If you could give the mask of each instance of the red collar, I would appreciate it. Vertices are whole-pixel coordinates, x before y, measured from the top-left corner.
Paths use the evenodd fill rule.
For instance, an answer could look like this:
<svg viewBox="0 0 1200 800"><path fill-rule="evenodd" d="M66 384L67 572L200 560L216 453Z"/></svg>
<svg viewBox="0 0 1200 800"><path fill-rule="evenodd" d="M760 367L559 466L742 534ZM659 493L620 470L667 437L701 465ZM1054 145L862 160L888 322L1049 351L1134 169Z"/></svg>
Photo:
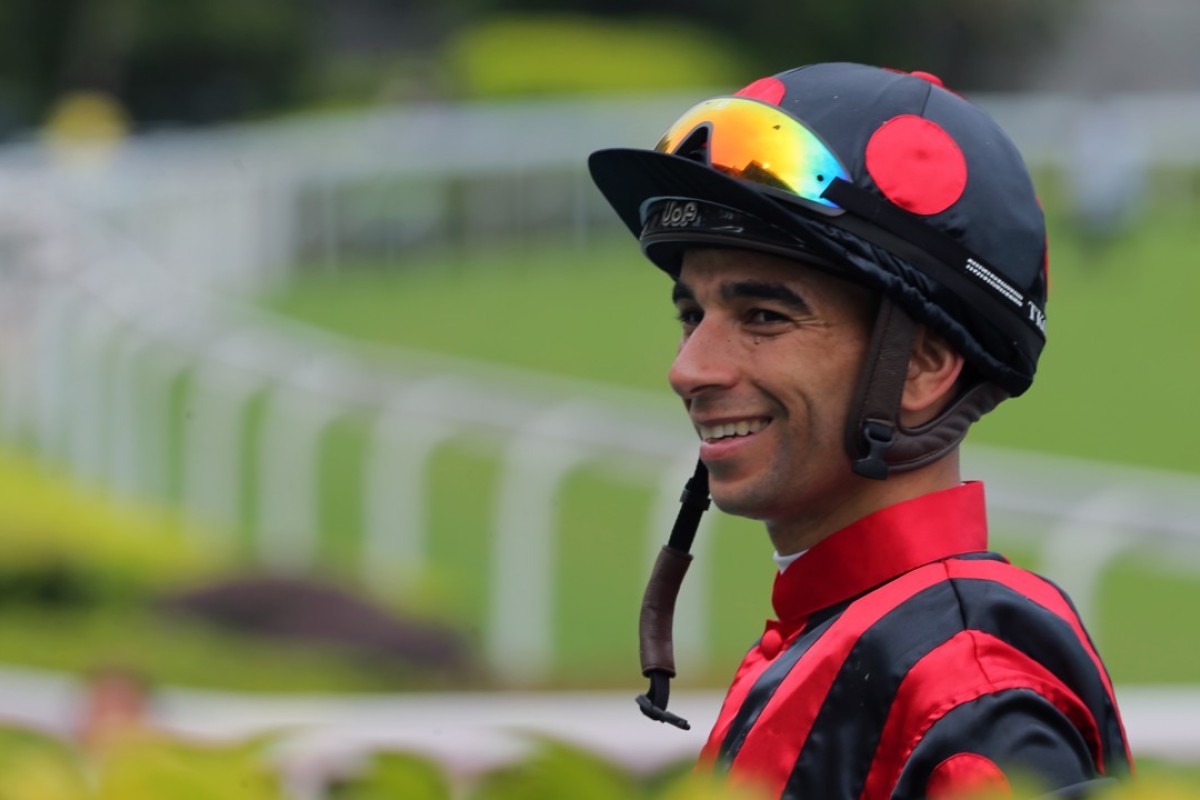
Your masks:
<svg viewBox="0 0 1200 800"><path fill-rule="evenodd" d="M921 565L969 552L987 550L987 531L983 484L975 481L899 503L868 515L822 540L775 578L772 602L779 620L798 622L818 610L851 598Z"/></svg>

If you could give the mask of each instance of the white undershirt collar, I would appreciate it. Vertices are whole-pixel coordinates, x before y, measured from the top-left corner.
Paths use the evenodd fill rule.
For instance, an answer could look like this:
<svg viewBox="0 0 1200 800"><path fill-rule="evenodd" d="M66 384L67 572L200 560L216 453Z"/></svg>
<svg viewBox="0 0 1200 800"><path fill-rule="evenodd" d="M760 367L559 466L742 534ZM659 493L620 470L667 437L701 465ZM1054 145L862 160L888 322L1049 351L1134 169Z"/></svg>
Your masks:
<svg viewBox="0 0 1200 800"><path fill-rule="evenodd" d="M773 553L773 558L781 574L793 563L805 554L808 550L804 550L797 553L784 556L779 554L777 551Z"/></svg>

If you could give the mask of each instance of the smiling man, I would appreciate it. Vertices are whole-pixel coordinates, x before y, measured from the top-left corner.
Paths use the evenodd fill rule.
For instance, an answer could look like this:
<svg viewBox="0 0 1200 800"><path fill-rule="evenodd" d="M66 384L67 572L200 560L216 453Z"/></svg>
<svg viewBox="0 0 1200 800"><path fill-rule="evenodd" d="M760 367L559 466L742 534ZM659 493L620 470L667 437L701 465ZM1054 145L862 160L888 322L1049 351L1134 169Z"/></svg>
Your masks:
<svg viewBox="0 0 1200 800"><path fill-rule="evenodd" d="M669 636L670 615L694 530L708 493L723 511L763 521L779 567L772 595L775 615L740 667L699 761L778 798L946 798L977 790L1008 791L1014 776L1037 781L1060 797L1080 796L1132 767L1108 674L1068 599L1056 586L988 551L983 486L961 479L957 448L973 421L1030 386L1045 337L1046 251L1044 221L1026 169L1015 147L989 116L924 73L907 74L854 64L821 64L789 71L695 106L667 130L655 150L603 150L589 159L594 180L653 262L672 277L683 340L668 377L700 436L699 467L685 494L683 512L652 578L643 609L643 665L652 689L638 701L652 719L687 725L665 709L674 668Z"/></svg>

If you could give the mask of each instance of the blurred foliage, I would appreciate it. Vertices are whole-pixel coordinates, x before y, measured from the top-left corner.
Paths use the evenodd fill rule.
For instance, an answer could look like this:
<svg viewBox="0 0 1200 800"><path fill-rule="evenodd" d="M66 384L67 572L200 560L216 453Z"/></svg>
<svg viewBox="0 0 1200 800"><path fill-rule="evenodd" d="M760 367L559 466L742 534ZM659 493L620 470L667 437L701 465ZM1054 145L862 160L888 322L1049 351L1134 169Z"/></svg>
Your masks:
<svg viewBox="0 0 1200 800"><path fill-rule="evenodd" d="M39 800L76 800L87 796L89 790L86 769L80 755L66 743L43 733L18 727L0 727L0 798L35 798Z"/></svg>
<svg viewBox="0 0 1200 800"><path fill-rule="evenodd" d="M614 800L618 798L634 799L648 796L638 780L609 763L581 750L552 742L544 742L532 755L519 763L496 770L484 778L473 795L479 800L533 800L570 797L576 800Z"/></svg>
<svg viewBox="0 0 1200 800"><path fill-rule="evenodd" d="M453 796L449 780L442 770L435 764L421 757L405 753L379 752L371 755L366 765L355 775L331 786L328 792L329 800L392 800L399 797L408 800L442 800Z"/></svg>
<svg viewBox="0 0 1200 800"><path fill-rule="evenodd" d="M142 122L202 123L264 113L302 101L296 91L312 62L315 3L304 0L257 0L251 4L232 0L175 0L165 4L154 0L6 0L0 7L0 132L39 123L57 95L82 89L118 96L133 118Z"/></svg>
<svg viewBox="0 0 1200 800"><path fill-rule="evenodd" d="M183 520L176 512L126 502L118 503L102 491L89 490L52 473L28 457L0 450L0 547L0 604L30 603L45 607L89 607L137 600L158 589L195 578L216 568L223 560L213 545L222 538Z"/></svg>
<svg viewBox="0 0 1200 800"><path fill-rule="evenodd" d="M186 741L144 731L128 733L101 750L82 751L46 734L10 727L0 729L0 797L53 800L146 800L170 797L176 800L279 800L285 797L284 781L272 762L274 738L268 737L228 743ZM745 787L733 788L714 778L689 771L685 765L647 776L635 775L602 758L561 743L544 742L523 760L493 770L468 786L455 787L441 766L421 756L386 752L373 753L356 771L334 780L322 795L329 800L450 800L456 796L474 800L540 800L569 797L578 800L754 800L762 796ZM1200 797L1200 782L1184 768L1156 766L1137 780L1102 791L1094 800L1182 800ZM1017 798L1032 796L1018 790Z"/></svg>
<svg viewBox="0 0 1200 800"><path fill-rule="evenodd" d="M1011 88L1020 68L1040 51L1050 48L1076 11L1079 0L1049 3L1032 0L1008 0L1002 4L983 0L921 0L899 3L889 0L852 0L780 3L773 0L743 0L735 4L719 0L579 0L571 5L574 12L602 17L619 26L644 16L667 17L719 33L754 57L753 73L770 74L798 65L823 61L861 61L910 70L921 69L936 72L955 88ZM553 13L562 7L555 0L455 0L466 14L479 17L512 12ZM615 47L600 63L610 68L623 57ZM570 68L578 68L580 61L572 59Z"/></svg>
<svg viewBox="0 0 1200 800"><path fill-rule="evenodd" d="M471 97L670 89L678 87L708 87L745 84L754 75L745 68L745 58L727 41L690 22L666 19L625 21L607 21L576 15L498 16L460 30L447 45L447 68L460 92Z"/></svg>
<svg viewBox="0 0 1200 800"><path fill-rule="evenodd" d="M284 642L164 614L157 606L162 595L207 581L233 568L228 558L213 545L227 538L188 522L175 513L122 501L53 473L29 458L0 448L0 630L0 662L80 673L108 664L126 665L162 681L194 686L262 691L377 691L444 686L452 681L432 667L409 667L394 660L373 659L321 643Z"/></svg>
<svg viewBox="0 0 1200 800"><path fill-rule="evenodd" d="M177 800L265 800L283 797L280 778L270 768L266 756L270 738L228 744L198 743L144 734L117 742L99 757L97 789L91 796L101 800L157 800L168 797Z"/></svg>
<svg viewBox="0 0 1200 800"><path fill-rule="evenodd" d="M255 739L225 744L193 742L135 731L107 744L103 751L85 753L50 735L18 728L1 728L0 733L0 797L47 800L181 800L273 800L284 797L279 779L266 760L270 739Z"/></svg>
<svg viewBox="0 0 1200 800"><path fill-rule="evenodd" d="M174 0L168 4L152 0L91 0L88 21L99 26L114 13L122 16L125 26L123 47L115 46L107 53L96 53L93 58L121 62L111 67L119 79L120 94L136 119L184 122L207 122L261 113L289 106L299 101L296 89L313 58L311 34L315 22L313 3L303 0L256 0L252 4L233 0Z"/></svg>
<svg viewBox="0 0 1200 800"><path fill-rule="evenodd" d="M139 127L223 121L316 107L468 94L735 85L803 63L825 60L855 60L936 72L960 90L1019 86L1038 52L1048 50L1076 11L1079 0L1050 3L1027 0L991 3L980 0L845 0L835 3L720 2L716 0L582 0L571 5L572 17L562 17L562 4L546 0L450 0L435 7L371 0L175 0L8 0L0 6L0 137L43 123L59 96L83 90L115 96Z"/></svg>
<svg viewBox="0 0 1200 800"><path fill-rule="evenodd" d="M169 618L139 608L69 611L0 607L0 663L82 674L110 664L132 668L165 683L191 687L274 693L321 692L370 692L441 688L451 684L453 679L432 668L406 667L395 662L368 659L337 648L306 643L293 643L235 632L194 621Z"/></svg>

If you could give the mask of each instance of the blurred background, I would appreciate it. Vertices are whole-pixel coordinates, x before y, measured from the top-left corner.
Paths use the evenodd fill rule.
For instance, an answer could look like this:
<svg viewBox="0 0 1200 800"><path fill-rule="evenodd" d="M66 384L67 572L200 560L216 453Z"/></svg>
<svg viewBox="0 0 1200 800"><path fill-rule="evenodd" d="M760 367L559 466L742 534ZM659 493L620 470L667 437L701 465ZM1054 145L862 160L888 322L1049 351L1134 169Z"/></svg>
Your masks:
<svg viewBox="0 0 1200 800"><path fill-rule="evenodd" d="M603 146L652 146L665 126L697 100L805 62L845 59L932 72L991 112L1016 140L1032 167L1051 227L1049 342L1035 388L979 423L964 454L967 475L987 481L996 549L1066 586L1113 673L1136 756L1177 776L1200 774L1200 432L1194 422L1200 360L1200 48L1200 7L1190 0L844 1L826 4L654 0L556 3L534 0L174 0L6 0L0 11L0 714L9 760L0 758L0 784L43 787L28 797L163 796L155 781L196 781L162 765L186 749L213 797L518 796L496 771L529 755L529 731L551 737L560 774L592 780L621 798L647 791L700 747L721 691L770 610L771 548L757 525L710 513L677 616L678 706L697 729L684 735L638 716L636 622L642 588L695 455L694 435L664 381L677 336L667 279L645 263L585 174L586 154ZM102 755L134 739L131 759Z"/></svg>

